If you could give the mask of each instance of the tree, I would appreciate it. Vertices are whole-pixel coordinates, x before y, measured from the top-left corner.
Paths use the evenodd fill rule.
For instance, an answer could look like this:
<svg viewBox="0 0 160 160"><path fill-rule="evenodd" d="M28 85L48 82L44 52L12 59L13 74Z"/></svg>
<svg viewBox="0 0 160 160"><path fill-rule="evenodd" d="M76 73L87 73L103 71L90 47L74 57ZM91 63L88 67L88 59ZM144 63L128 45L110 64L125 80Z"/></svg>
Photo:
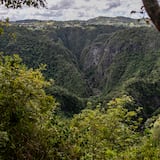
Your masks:
<svg viewBox="0 0 160 160"><path fill-rule="evenodd" d="M48 125L50 121L52 111L55 105L55 101L53 97L46 94L44 88L48 86L49 82L45 81L39 69L28 69L25 65L21 64L21 60L18 55L10 56L4 56L0 53L0 159L18 159L16 160L25 159L48 159L47 156L48 149L47 140L47 130L49 130Z"/></svg>
<svg viewBox="0 0 160 160"><path fill-rule="evenodd" d="M92 160L97 160L104 159L102 160L116 159L117 155L122 152L134 146L140 142L139 135L137 128L141 120L136 120L136 117L139 110L133 111L129 111L124 107L133 102L131 98L127 96L123 96L122 98L117 98L111 101L107 105L107 111L101 108L100 103L95 110L89 109L84 109L80 114L74 115L69 124L69 128L65 128L64 132L59 132L61 136L61 139L56 147L58 151L63 157L59 159L78 159L85 160L83 159ZM62 126L61 129L62 131Z"/></svg>
<svg viewBox="0 0 160 160"><path fill-rule="evenodd" d="M152 21L158 30L160 31L160 8L159 4L157 0L142 0L146 11L150 17Z"/></svg>
<svg viewBox="0 0 160 160"><path fill-rule="evenodd" d="M26 6L25 5L30 7L31 6L38 8L39 7L45 7L46 5L46 0L0 0L0 4L6 6L8 8L12 8L16 9L17 8L21 8L22 6Z"/></svg>

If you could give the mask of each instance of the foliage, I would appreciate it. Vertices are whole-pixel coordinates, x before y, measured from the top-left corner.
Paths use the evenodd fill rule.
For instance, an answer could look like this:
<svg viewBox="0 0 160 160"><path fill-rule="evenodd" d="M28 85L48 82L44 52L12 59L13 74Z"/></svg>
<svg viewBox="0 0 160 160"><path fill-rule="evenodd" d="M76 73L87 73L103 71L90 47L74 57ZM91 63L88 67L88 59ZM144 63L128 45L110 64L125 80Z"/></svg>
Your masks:
<svg viewBox="0 0 160 160"><path fill-rule="evenodd" d="M1 51L3 51L7 54L11 54L18 53L23 59L24 63L28 66L33 68L37 68L41 63L47 65L45 71L43 71L44 75L49 79L51 78L55 80L55 85L58 85L62 87L79 96L86 96L89 94L89 90L87 85L85 81L83 80L83 76L78 67L77 68L77 63L75 58L73 54L66 48L62 45L53 41L48 37L46 32L36 31L35 32L27 30L26 28L19 28L9 27L5 32L6 34L1 36L0 39L1 40L0 47ZM16 40L11 40L10 36L8 36L12 34L10 33L15 33L16 35Z"/></svg>
<svg viewBox="0 0 160 160"><path fill-rule="evenodd" d="M47 158L47 147L44 141L47 131L47 126L49 118L50 118L51 112L55 105L54 99L50 96L46 95L44 88L49 86L49 82L45 81L40 71L43 67L43 66L38 69L28 69L25 65L21 64L21 60L18 55L8 56L4 56L1 53L0 58L0 113L0 130L1 156L5 159L31 159L38 158L36 159Z"/></svg>
<svg viewBox="0 0 160 160"><path fill-rule="evenodd" d="M111 100L107 105L106 109L102 108L100 104L94 109L85 109L80 113L68 119L65 118L54 109L56 105L54 98L46 94L44 90L50 83L45 81L40 71L45 67L41 65L40 69L28 69L25 65L21 64L21 60L18 55L8 56L4 56L1 53L0 66L0 113L0 158L5 160L6 159L29 159L68 160L74 159L87 160L91 159L100 160L108 160L112 159L116 160L120 159L129 159L133 160L140 159L159 159L160 156L159 143L159 118L156 119L152 128L146 128L146 130L151 130L145 135L143 135L141 130L139 130L142 120L139 116L140 108L133 110L128 110L129 106L132 105L133 101L132 97L124 96ZM77 98L70 95L71 100ZM87 104L92 105L89 101ZM72 107L77 103L75 102Z"/></svg>
<svg viewBox="0 0 160 160"><path fill-rule="evenodd" d="M107 94L114 90L120 90L124 82L132 78L147 77L152 75L155 79L158 75L159 59L159 44L158 46L159 36L151 28L125 28L105 25L83 26L78 27L74 26L74 21L72 27L65 27L65 24L59 27L58 22L49 22L54 25L47 25L47 22L24 22L24 24L19 22L6 29L12 33L16 33L16 42L11 42L9 37L3 36L0 38L1 42L0 46L1 50L10 54L18 53L23 58L25 63L31 67L36 67L41 63L47 64L47 70L45 75L54 79L57 84L80 96L88 96L94 93L93 90L96 88L99 92L103 91ZM95 66L92 48L96 47L101 51L99 61ZM29 31L25 28L31 29ZM89 69L88 66L92 66Z"/></svg>
<svg viewBox="0 0 160 160"><path fill-rule="evenodd" d="M124 108L126 104L132 101L129 97L125 96L121 98L118 98L108 103L108 107L107 111L100 109L98 105L95 110L87 109L83 110L80 114L74 116L70 121L65 124L61 122L63 133L58 133L62 135L61 136L56 147L57 147L57 157L59 154L59 159L88 159L86 160L93 159L97 160L100 159L106 159L117 158L118 154L136 145L140 142L140 134L136 130L139 124L139 120L133 120L137 113L136 111L129 111Z"/></svg>
<svg viewBox="0 0 160 160"><path fill-rule="evenodd" d="M59 118L53 120L52 123L56 128L57 132L56 140L55 138L52 142L53 142L52 146L54 146L52 150L54 151L55 159L63 159L68 160L72 159L79 160L77 159L84 160L94 159L97 160L111 160L109 159L118 160L127 159L135 160L140 159L153 160L157 160L160 158L159 141L159 137L156 136L159 134L159 117L155 122L153 128L148 128L144 129L150 131L142 133L142 130L139 131L139 126L142 120L140 117L137 117L140 111L140 109L133 111L127 111L126 106L134 101L129 96L122 96L124 97L114 99L107 104L108 108L107 110L102 110L99 105L95 110L89 109L84 109L81 113L76 115L70 120Z"/></svg>
<svg viewBox="0 0 160 160"><path fill-rule="evenodd" d="M45 7L46 3L45 5L46 1L44 0L19 0L21 1L17 0L12 1L10 0L0 0L0 5L3 5L8 8L15 8L13 9L21 8L23 6L28 5L26 6L31 6L36 7L36 8L41 6L44 7Z"/></svg>
<svg viewBox="0 0 160 160"><path fill-rule="evenodd" d="M156 113L156 111L159 107L159 103L160 96L159 98L160 92L160 82L159 80L155 80L153 83L151 80L138 79L130 82L126 85L126 89L129 94L130 95L135 99L136 103L140 105L141 106L145 106L144 111L143 117L144 116L146 118L152 116L152 114Z"/></svg>
<svg viewBox="0 0 160 160"><path fill-rule="evenodd" d="M53 85L55 86L53 86L49 88L48 88L47 92L54 96L56 99L56 100L59 104L59 109L58 107L59 111L57 112L61 112L65 114L64 115L69 117L73 116L73 115L78 113L83 109L85 108L85 100L79 97L65 89L61 87L57 86Z"/></svg>

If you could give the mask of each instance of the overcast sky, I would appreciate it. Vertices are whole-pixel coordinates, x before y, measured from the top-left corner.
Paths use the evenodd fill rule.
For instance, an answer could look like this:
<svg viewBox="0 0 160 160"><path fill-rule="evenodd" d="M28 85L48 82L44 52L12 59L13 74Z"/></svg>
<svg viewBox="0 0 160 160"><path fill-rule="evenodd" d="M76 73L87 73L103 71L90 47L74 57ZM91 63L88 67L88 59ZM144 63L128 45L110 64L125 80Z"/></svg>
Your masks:
<svg viewBox="0 0 160 160"><path fill-rule="evenodd" d="M48 9L38 9L25 7L22 9L15 9L17 10L9 9L4 8L6 7L0 6L0 19L3 19L7 17L11 20L33 19L48 20L76 20L74 19L82 20L86 20L94 17L103 16L115 17L116 16L124 16L132 18L135 18L141 16L137 14L132 15L129 13L133 10L140 11L142 4L141 0L47 0L47 5Z"/></svg>

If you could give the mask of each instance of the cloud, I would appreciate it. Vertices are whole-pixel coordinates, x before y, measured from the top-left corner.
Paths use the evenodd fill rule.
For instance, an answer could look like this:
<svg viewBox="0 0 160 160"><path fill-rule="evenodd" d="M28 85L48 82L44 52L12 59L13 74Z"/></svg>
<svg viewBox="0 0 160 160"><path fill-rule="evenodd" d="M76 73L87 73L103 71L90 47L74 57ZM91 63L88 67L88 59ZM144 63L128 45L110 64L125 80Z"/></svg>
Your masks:
<svg viewBox="0 0 160 160"><path fill-rule="evenodd" d="M109 9L115 8L119 6L120 6L120 2L111 2L109 5Z"/></svg>
<svg viewBox="0 0 160 160"><path fill-rule="evenodd" d="M35 13L34 16L37 17L43 17L43 19L45 19L49 17L51 17L51 19L56 17L60 17L63 16L63 12L61 11L48 11L50 12L40 13Z"/></svg>
<svg viewBox="0 0 160 160"><path fill-rule="evenodd" d="M135 10L139 10L142 5L142 4L141 0L136 0L132 1L126 0L47 0L48 5L47 6L48 9L42 9L44 8L38 9L25 7L22 9L12 10L14 9L8 9L4 7L0 6L0 20L3 16L4 18L9 17L11 21L12 20L30 19L30 18L34 19L51 20L75 20L73 19L85 20L96 17L101 16L109 16L113 17L118 16L125 16L130 17L132 18L130 14L130 11Z"/></svg>
<svg viewBox="0 0 160 160"><path fill-rule="evenodd" d="M61 0L58 4L54 5L53 5L50 7L48 8L51 10L56 10L69 9L74 5L74 0Z"/></svg>

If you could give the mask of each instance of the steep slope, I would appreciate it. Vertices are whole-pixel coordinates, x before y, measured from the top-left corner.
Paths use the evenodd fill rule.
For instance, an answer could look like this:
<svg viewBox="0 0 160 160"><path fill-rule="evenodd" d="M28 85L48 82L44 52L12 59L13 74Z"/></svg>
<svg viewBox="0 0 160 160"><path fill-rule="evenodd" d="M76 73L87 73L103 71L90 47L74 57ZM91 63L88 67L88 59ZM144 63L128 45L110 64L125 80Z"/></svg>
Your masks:
<svg viewBox="0 0 160 160"><path fill-rule="evenodd" d="M18 53L23 59L24 63L25 63L30 67L34 67L34 68L38 67L41 63L47 65L46 70L44 73L46 77L54 79L56 85L59 85L78 95L83 96L87 96L89 93L87 85L83 79L82 73L80 71L74 55L66 48L61 44L57 42L50 40L45 34L45 32L41 31L32 31L28 30L25 28L16 28L12 27L7 29L6 34L0 37L0 50L5 52L7 54L13 54ZM16 39L11 40L10 37L10 33L13 33L13 31L16 35Z"/></svg>
<svg viewBox="0 0 160 160"><path fill-rule="evenodd" d="M56 84L67 89L71 92L80 96L85 97L92 95L92 89L88 85L87 79L85 78L83 73L81 70L80 58L82 50L92 42L97 36L102 35L107 33L111 34L111 33L121 29L124 27L108 26L93 26L95 25L88 26L88 25L76 27L72 26L66 27L65 25L61 27L61 22L58 23L58 27L54 25L49 25L46 23L41 24L41 21L29 21L25 21L19 22L17 27L17 23L7 28L5 32L6 34L0 37L1 42L0 46L1 50L8 54L12 54L17 53L23 58L24 62L30 67L38 67L42 63L47 65L47 70L43 72L49 78L53 78ZM15 39L11 39L10 35L13 33L15 33L16 37ZM37 26L40 22L41 26ZM37 29L36 27L40 27Z"/></svg>
<svg viewBox="0 0 160 160"><path fill-rule="evenodd" d="M61 86L49 91L58 96L61 102L64 96L65 98L72 97L74 101L80 100L74 95L72 96L72 93L82 97L99 96L103 101L107 101L112 98L124 94L131 95L139 106L145 106L145 115L147 116L156 111L160 105L160 88L159 84L160 66L160 37L154 29L147 27L130 27L128 24L136 21L121 17L117 18L110 18L107 20L104 16L84 22L79 21L59 22L27 21L13 25L6 29L7 34L1 36L0 50L8 54L19 53L26 64L30 67L37 67L40 63L47 64L47 70L44 72L47 78L53 78L56 85ZM10 36L14 31L16 34L16 39L11 40ZM70 102L72 110L73 110L74 103Z"/></svg>
<svg viewBox="0 0 160 160"><path fill-rule="evenodd" d="M78 63L79 61L79 60L82 50L87 46L95 39L98 37L96 36L102 35L107 33L111 34L112 33L123 28L121 25L121 27L105 25L86 25L88 26L70 27L64 27L56 30L57 36L57 37L61 39L65 47L69 49L77 58Z"/></svg>
<svg viewBox="0 0 160 160"><path fill-rule="evenodd" d="M115 84L133 77L141 77L139 78L154 77L155 78L159 75L149 75L153 73L152 72L154 65L158 64L159 55L160 47L159 41L160 37L156 32L150 29L144 28L139 29L135 28L131 29L126 29L122 31L118 31L110 36L105 38L106 41L104 43L100 42L93 42L88 48L84 50L81 56L81 62L83 66L83 69L85 72L93 70L94 67L94 72L93 76L95 80L104 86L105 84L106 91L110 91L109 87L113 89L113 85L115 88Z"/></svg>
<svg viewBox="0 0 160 160"><path fill-rule="evenodd" d="M102 95L105 95L105 99L109 99L120 95L121 94L128 94L134 97L138 105L146 107L146 115L153 113L160 105L160 96L159 92L160 88L159 84L160 70L160 35L157 35L157 32L151 29L145 28L132 28L121 31L118 31L110 36L106 36L106 41L103 43L97 41L92 43L88 48L84 50L82 54L81 61L83 65L83 70L85 73L86 77L88 77L89 83L95 91L94 94L100 94L102 91ZM137 85L142 84L144 85Z"/></svg>

